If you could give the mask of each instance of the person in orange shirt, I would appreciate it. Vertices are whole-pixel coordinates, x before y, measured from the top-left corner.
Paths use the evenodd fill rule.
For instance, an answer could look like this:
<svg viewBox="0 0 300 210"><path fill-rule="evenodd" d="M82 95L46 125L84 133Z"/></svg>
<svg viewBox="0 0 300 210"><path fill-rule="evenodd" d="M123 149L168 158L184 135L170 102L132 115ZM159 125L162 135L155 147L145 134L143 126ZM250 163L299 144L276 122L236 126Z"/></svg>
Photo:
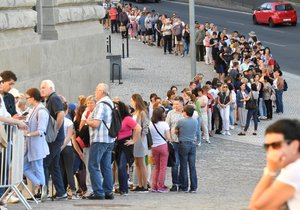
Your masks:
<svg viewBox="0 0 300 210"><path fill-rule="evenodd" d="M110 11L109 9L109 14L111 21L111 33L118 32L117 27L117 17L118 13L115 7L115 5L112 5Z"/></svg>

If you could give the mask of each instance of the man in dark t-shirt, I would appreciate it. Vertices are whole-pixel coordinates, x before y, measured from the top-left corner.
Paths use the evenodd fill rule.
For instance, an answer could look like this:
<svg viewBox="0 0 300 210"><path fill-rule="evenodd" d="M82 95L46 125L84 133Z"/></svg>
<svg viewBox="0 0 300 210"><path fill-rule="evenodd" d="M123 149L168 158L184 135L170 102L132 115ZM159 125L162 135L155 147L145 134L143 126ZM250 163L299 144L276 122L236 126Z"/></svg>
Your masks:
<svg viewBox="0 0 300 210"><path fill-rule="evenodd" d="M7 110L13 118L19 118L19 116L16 111L15 102L14 96L10 93L9 92L13 87L15 84L17 80L17 78L15 74L11 71L2 71L0 75L2 77L3 81L3 97L5 104Z"/></svg>
<svg viewBox="0 0 300 210"><path fill-rule="evenodd" d="M64 186L60 168L60 157L61 147L63 144L65 136L63 127L64 117L65 117L63 104L60 98L55 92L55 86L51 80L44 80L41 84L41 96L46 99L46 107L49 111L49 114L55 119L58 132L57 136L54 142L48 143L50 154L45 157L43 162L44 166L44 171L45 175L46 185L48 185L49 177L50 173L56 190L56 199L58 200L63 199L67 199L67 195ZM43 201L47 199L46 197L41 199ZM46 194L48 193L43 193Z"/></svg>

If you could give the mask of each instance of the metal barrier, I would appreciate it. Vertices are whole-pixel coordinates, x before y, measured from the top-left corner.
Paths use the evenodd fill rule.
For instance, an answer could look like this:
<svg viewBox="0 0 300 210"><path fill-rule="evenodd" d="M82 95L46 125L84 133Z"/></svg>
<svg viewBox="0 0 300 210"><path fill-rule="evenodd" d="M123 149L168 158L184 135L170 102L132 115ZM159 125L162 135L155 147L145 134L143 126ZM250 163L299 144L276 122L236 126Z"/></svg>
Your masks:
<svg viewBox="0 0 300 210"><path fill-rule="evenodd" d="M28 203L26 199L22 194L18 188L19 186L25 188L29 195L33 198L36 203L38 202L27 187L23 182L23 177L24 155L24 137L23 132L19 130L16 126L4 125L7 137L7 147L1 148L1 152L0 157L1 157L0 166L1 171L0 172L0 188L8 188L2 196L1 201L6 195L8 200L13 193L10 192L15 193L23 204L28 210L32 209Z"/></svg>

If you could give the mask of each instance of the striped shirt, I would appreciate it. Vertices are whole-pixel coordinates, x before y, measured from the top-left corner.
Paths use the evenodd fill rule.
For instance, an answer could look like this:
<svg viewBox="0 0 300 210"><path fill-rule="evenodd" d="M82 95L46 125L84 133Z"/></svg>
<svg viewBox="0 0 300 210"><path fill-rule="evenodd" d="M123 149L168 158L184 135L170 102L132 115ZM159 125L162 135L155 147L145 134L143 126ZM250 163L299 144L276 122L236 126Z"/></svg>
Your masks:
<svg viewBox="0 0 300 210"><path fill-rule="evenodd" d="M106 104L100 102L104 101L107 102L113 106L113 102L111 100L108 96L106 96L102 98L102 99L98 101L94 110L90 115L89 118L92 120L99 120L100 122L99 127L95 128L89 127L89 129L90 139L91 143L97 142L106 143L111 143L115 141L115 138L110 137L108 133L109 133L108 129L107 129L102 121L106 122L107 127L110 128L112 117L112 111L110 107Z"/></svg>

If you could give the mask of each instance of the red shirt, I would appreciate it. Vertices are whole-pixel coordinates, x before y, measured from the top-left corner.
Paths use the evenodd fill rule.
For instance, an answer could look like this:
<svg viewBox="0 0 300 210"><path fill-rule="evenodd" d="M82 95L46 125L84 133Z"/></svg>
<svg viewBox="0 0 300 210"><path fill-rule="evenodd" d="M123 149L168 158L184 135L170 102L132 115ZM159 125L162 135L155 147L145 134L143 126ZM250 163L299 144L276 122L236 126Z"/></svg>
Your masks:
<svg viewBox="0 0 300 210"><path fill-rule="evenodd" d="M109 15L111 20L116 20L118 12L117 11L115 8L111 8L109 11Z"/></svg>

